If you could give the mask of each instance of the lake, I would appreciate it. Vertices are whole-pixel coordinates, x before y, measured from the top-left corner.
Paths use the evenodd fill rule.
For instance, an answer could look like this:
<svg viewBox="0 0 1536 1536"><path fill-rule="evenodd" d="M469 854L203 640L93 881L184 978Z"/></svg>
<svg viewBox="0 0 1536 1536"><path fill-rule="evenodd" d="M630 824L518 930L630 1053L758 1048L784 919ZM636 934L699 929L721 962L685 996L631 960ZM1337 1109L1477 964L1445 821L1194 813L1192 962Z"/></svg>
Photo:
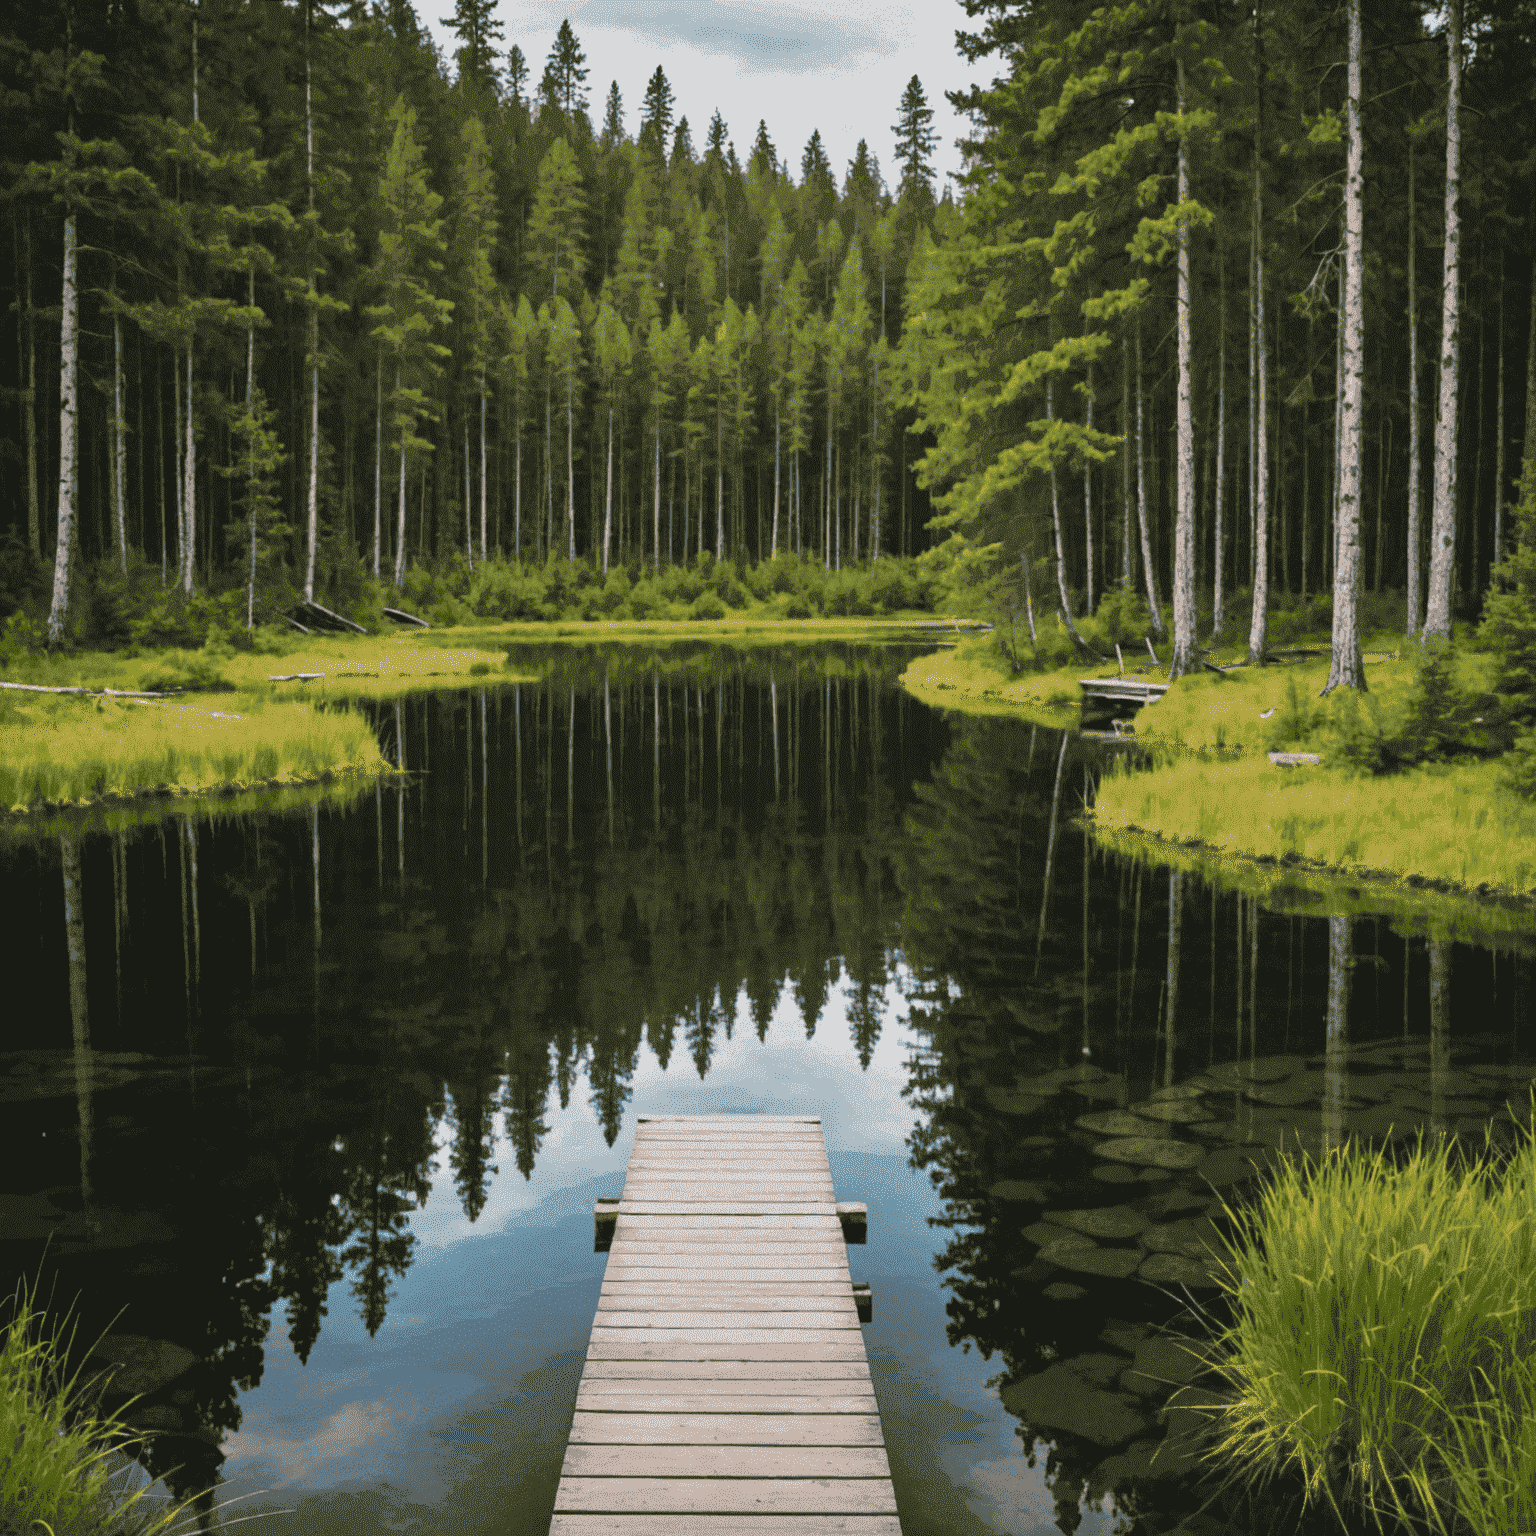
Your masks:
<svg viewBox="0 0 1536 1536"><path fill-rule="evenodd" d="M1191 1370L1166 1335L1212 1301L1208 1242L1257 1169L1281 1150L1425 1131L1508 1137L1532 1087L1531 933L1454 943L1372 914L1330 918L1301 892L1273 905L1095 848L1076 820L1109 748L1074 733L930 712L894 685L910 649L837 646L733 652L684 643L659 649L520 647L512 660L542 680L371 706L399 779L323 802L240 817L162 815L126 831L79 830L0 843L10 972L23 979L0 1041L0 1268L77 1302L82 1338L106 1331L174 1485L291 1511L276 1528L302 1536L393 1530L545 1533L605 1258L593 1250L593 1201L618 1194L639 1113L819 1113L839 1197L869 1203L869 1242L849 1257L875 1298L865 1333L907 1534L1276 1530L1277 1510L1208 1500L1187 1450L1193 1411L1168 1400Z"/></svg>

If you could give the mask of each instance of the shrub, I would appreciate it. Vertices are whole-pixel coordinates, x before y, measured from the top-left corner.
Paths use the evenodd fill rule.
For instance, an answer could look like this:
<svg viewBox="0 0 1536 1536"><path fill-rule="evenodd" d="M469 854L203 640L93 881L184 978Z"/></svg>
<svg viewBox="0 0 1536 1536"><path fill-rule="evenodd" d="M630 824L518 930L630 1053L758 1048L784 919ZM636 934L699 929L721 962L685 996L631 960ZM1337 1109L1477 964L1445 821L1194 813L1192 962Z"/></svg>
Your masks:
<svg viewBox="0 0 1536 1536"><path fill-rule="evenodd" d="M1097 630L1111 649L1116 644L1123 646L1131 642L1139 643L1151 628L1150 614L1142 594L1133 587L1116 586L1102 596L1095 618Z"/></svg>
<svg viewBox="0 0 1536 1536"><path fill-rule="evenodd" d="M4 623L0 631L0 669L9 668L11 663L43 654L46 640L46 627L43 621L31 618L19 607Z"/></svg>
<svg viewBox="0 0 1536 1536"><path fill-rule="evenodd" d="M1311 699L1303 697L1294 674L1288 677L1285 701L1271 721L1269 726L1268 743L1269 750L1280 750L1294 746L1306 746L1311 742L1314 731L1322 725L1327 718L1327 711Z"/></svg>
<svg viewBox="0 0 1536 1536"><path fill-rule="evenodd" d="M790 599L785 610L785 616L790 619L809 619L815 616L815 611L805 596L801 594L797 594Z"/></svg>
<svg viewBox="0 0 1536 1536"><path fill-rule="evenodd" d="M689 618L696 620L717 620L724 617L727 611L726 606L714 592L710 591L702 594L695 600L689 612Z"/></svg>

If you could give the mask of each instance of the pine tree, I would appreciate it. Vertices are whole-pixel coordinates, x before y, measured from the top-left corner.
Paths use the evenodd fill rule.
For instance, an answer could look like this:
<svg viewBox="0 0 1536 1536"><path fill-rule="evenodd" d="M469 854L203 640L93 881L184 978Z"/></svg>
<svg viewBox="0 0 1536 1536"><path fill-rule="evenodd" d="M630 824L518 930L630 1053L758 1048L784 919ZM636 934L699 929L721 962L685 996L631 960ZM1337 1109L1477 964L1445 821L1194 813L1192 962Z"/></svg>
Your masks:
<svg viewBox="0 0 1536 1536"><path fill-rule="evenodd" d="M802 154L801 163L801 173L802 185L819 189L832 186L831 166L825 151L819 127L813 131Z"/></svg>
<svg viewBox="0 0 1536 1536"><path fill-rule="evenodd" d="M932 154L939 139L931 126L935 113L929 105L919 76L914 73L905 89L900 102L898 120L892 129L897 141L897 157L902 169L898 196L903 199L914 197L931 204L934 195Z"/></svg>
<svg viewBox="0 0 1536 1536"><path fill-rule="evenodd" d="M613 150L625 141L622 100L617 81L611 81L609 93L606 97L604 119L599 145L605 150Z"/></svg>
<svg viewBox="0 0 1536 1536"><path fill-rule="evenodd" d="M457 57L460 83L473 83L491 92L498 90L500 78L496 63L496 43L503 39L503 26L497 14L499 0L455 0L453 15L445 23L460 41Z"/></svg>
<svg viewBox="0 0 1536 1536"><path fill-rule="evenodd" d="M530 72L526 57L520 47L515 43L508 53L507 85L508 99L513 104L521 105L525 102L523 94Z"/></svg>
<svg viewBox="0 0 1536 1536"><path fill-rule="evenodd" d="M777 170L777 158L776 151L767 129L765 120L760 119L749 162L757 169L759 174L775 174Z"/></svg>
<svg viewBox="0 0 1536 1536"><path fill-rule="evenodd" d="M663 68L659 65L647 84L642 105L640 143L647 148L659 159L665 159L674 124L674 96Z"/></svg>
<svg viewBox="0 0 1536 1536"><path fill-rule="evenodd" d="M588 102L584 84L589 73L584 52L567 18L561 24L547 61L541 88L545 100L563 114L569 123L577 112L585 112Z"/></svg>
<svg viewBox="0 0 1536 1536"><path fill-rule="evenodd" d="M686 170L695 164L695 153L688 120L685 114L679 121L673 136L668 169L675 175L681 169Z"/></svg>

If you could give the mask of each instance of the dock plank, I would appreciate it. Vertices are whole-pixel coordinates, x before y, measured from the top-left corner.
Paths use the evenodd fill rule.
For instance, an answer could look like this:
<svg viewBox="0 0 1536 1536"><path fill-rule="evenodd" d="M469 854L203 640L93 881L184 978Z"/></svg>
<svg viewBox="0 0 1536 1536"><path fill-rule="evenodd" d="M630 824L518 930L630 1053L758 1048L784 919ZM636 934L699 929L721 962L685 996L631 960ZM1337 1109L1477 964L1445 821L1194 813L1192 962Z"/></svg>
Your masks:
<svg viewBox="0 0 1536 1536"><path fill-rule="evenodd" d="M574 1410L550 1536L776 1536L901 1536L878 1407L848 1268L844 1221L858 1219L839 1212L818 1117L642 1117L620 1198L599 1204L599 1232L609 1254Z"/></svg>

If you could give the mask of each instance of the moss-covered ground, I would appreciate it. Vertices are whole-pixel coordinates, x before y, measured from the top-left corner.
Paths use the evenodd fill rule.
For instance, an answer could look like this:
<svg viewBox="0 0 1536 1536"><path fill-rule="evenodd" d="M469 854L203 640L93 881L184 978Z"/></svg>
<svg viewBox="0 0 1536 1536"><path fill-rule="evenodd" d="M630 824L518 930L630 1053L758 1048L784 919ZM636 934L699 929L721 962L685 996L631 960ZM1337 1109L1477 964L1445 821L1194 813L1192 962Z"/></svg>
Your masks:
<svg viewBox="0 0 1536 1536"><path fill-rule="evenodd" d="M1434 896L1491 898L1513 908L1507 920L1523 928L1536 897L1536 805L1506 788L1498 761L1460 758L1377 777L1354 770L1340 759L1340 746L1356 721L1367 716L1389 727L1405 717L1417 686L1416 664L1396 636L1377 634L1365 646L1368 693L1364 700L1343 689L1321 699L1329 665L1327 655L1185 677L1133 719L1137 756L1120 758L1102 779L1091 815L1098 836L1123 849L1220 873L1228 884L1239 871L1274 895L1283 887L1336 904L1398 905L1439 929L1458 924L1448 903ZM1114 674L1116 669L1079 664L1017 676L989 636L914 662L902 680L915 695L939 706L973 713L1009 714L1066 728L1078 723L1079 678ZM1457 652L1459 685L1472 693L1487 686L1493 659L1484 653ZM1268 752L1318 752L1320 764L1294 767L1272 765ZM1142 681L1165 681L1167 669L1126 657L1126 674ZM1214 655L1223 666L1241 658L1235 650ZM1473 926L1486 928L1486 911Z"/></svg>

